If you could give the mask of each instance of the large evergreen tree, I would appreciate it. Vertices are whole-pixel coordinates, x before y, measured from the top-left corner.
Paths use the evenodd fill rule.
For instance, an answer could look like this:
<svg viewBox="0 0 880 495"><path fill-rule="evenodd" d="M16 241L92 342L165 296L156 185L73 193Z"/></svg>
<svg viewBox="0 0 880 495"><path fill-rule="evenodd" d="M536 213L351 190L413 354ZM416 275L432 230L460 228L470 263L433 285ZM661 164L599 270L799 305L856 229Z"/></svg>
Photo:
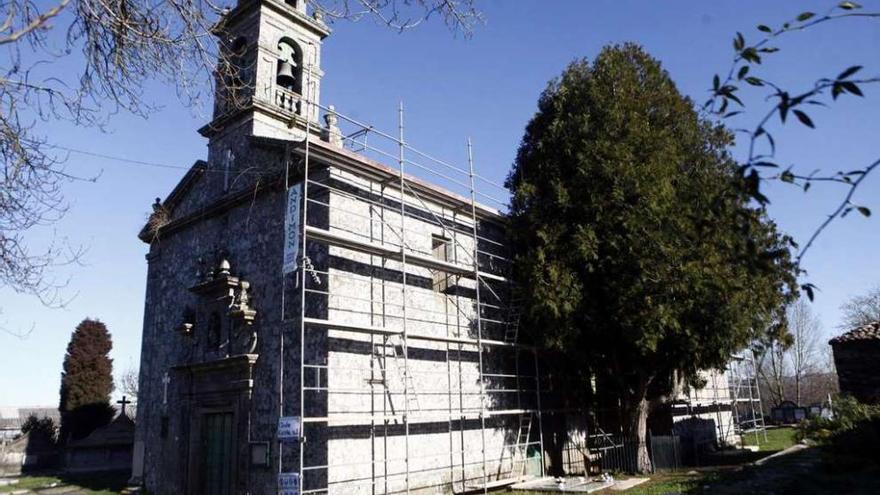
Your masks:
<svg viewBox="0 0 880 495"><path fill-rule="evenodd" d="M108 423L114 415L114 410L110 403L110 395L114 388L112 374L112 359L108 356L112 346L111 335L102 321L86 318L78 325L73 333L64 358L60 392L61 436L62 441L83 438L95 429Z"/></svg>
<svg viewBox="0 0 880 495"><path fill-rule="evenodd" d="M585 61L576 61L541 95L538 112L528 125L507 184L513 193L510 229L528 329L554 356L555 376L569 377L575 387L610 398L619 408L623 433L640 439L638 465L643 471L651 467L644 440L649 407L673 392L677 383L697 381L697 370L723 366L731 356L765 331L778 332L785 321L781 309L796 285L787 245L789 239L778 234L762 207L750 203L748 179L743 179L726 151L733 139L726 130L699 117L691 101L681 95L659 63L634 44L604 48L592 65Z"/></svg>

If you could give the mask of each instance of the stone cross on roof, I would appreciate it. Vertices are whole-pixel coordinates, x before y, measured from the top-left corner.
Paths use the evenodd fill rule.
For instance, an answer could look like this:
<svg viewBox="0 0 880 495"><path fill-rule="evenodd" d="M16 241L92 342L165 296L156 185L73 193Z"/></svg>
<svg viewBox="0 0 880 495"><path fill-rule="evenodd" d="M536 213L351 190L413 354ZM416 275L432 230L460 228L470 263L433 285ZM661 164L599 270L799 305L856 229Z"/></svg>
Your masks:
<svg viewBox="0 0 880 495"><path fill-rule="evenodd" d="M120 404L121 404L121 414L125 416L125 411L126 405L131 403L131 401L127 400L126 396L124 395L123 395L121 400L120 400L115 403Z"/></svg>

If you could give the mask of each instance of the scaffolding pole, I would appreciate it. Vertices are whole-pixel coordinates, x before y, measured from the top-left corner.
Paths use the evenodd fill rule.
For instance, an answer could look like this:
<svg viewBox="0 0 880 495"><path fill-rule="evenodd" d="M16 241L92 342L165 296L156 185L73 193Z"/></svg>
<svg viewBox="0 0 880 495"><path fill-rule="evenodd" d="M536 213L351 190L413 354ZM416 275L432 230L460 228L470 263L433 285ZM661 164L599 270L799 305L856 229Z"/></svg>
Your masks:
<svg viewBox="0 0 880 495"><path fill-rule="evenodd" d="M402 334L404 362L404 375L403 379L404 397L405 456L406 474L405 480L406 486L406 493L410 494L410 463L409 458L410 454L409 435L409 391L410 375L408 358L407 323L407 279L405 237L405 205L404 196L405 178L404 167L405 163L404 156L404 115L403 102L400 101L398 111L398 124L399 174L401 199L400 204L401 227L402 289Z"/></svg>
<svg viewBox="0 0 880 495"><path fill-rule="evenodd" d="M307 240L308 208L308 189L310 168L311 120L313 113L317 116L318 110L312 104L315 100L316 84L314 80L313 68L317 65L317 51L314 45L310 43L312 60L306 69L308 74L308 92L306 106L304 156L303 175L301 225L300 271L299 276L300 287L299 356L300 371L299 378L300 387L299 394L299 408L300 436L298 443L298 471L300 490L304 488L305 444L305 368L305 343L306 280L308 263ZM279 464L283 464L283 451L279 443Z"/></svg>
<svg viewBox="0 0 880 495"><path fill-rule="evenodd" d="M543 430L541 397L540 374L538 353L536 349L533 352L535 372L536 392L536 402L539 431L539 443L541 466L541 476L545 477L545 463L543 457L544 449Z"/></svg>
<svg viewBox="0 0 880 495"><path fill-rule="evenodd" d="M541 390L538 353L534 347L508 341L503 326L511 315L502 313L510 308L488 282L509 283L495 261L510 262L493 252L504 245L480 235L480 219L488 211L477 203L476 180L481 178L475 173L472 142L467 140L468 170L455 169L467 175L469 198L461 198L460 203L437 203L435 196L429 196L431 204L423 197L424 185L405 173L410 166L427 169L410 159L416 155L448 168L455 167L409 147L405 141L403 102L398 106L398 130L396 138L369 127L349 136L364 137L358 144L365 151L377 151L376 144L366 142L368 132L388 139L395 145L396 153L379 153L397 162L398 169L385 178L365 177L368 185L346 174L357 174L358 168L342 163L322 174L320 164L328 158L322 144L313 143L311 120L306 118L301 245L300 302L300 413L303 435L299 447L299 474L303 493L323 493L370 485L373 494L383 486L385 492L410 491L427 486L414 481L444 467L431 467L430 462L419 460L449 457L452 488L458 484L455 457L461 456L461 489L475 490L474 482L480 477L482 493L509 480L499 475L506 471L508 440L500 440L501 458L488 459L487 419L521 417L536 418L539 426L538 440L532 443L530 434L518 440L514 450L523 452L524 471L529 446L537 445L542 455L541 470L544 474ZM305 349L308 332L360 335L370 346L365 393L370 393L369 412L346 408L347 402L332 402L331 396L359 394L360 387L334 383L334 376L345 376L345 380L357 380L359 373L327 359L331 351L318 363L308 363ZM322 428L368 425L372 457L369 461L341 462L330 450L330 440L325 440L327 461L308 466L305 462L307 446L322 442L305 443L305 428ZM350 283L347 288L352 294L331 289L331 278L348 276L356 281L362 279L330 267L317 269L307 259L307 245L316 243L365 254L369 260L369 292L357 292ZM418 405L418 397L436 397L435 392L416 389L410 351L411 340L426 343L428 349L446 348L447 389L440 392L449 399L440 409L426 409ZM460 304L461 292L449 293L443 297L442 311L418 298L431 296L415 286L409 287L412 278L421 276L418 270L429 270L433 276L456 278L456 287L473 288L474 311L465 313ZM439 421L449 424L449 452L437 451L427 455L413 451L411 423ZM453 249L452 255L420 251L417 242L410 246L406 232L424 236L425 230L407 229L408 217L430 226L428 232L438 228L444 237L449 237L447 249ZM522 351L533 353L537 409L524 407L521 396L529 391L523 389L520 358ZM402 392L391 388L388 361L389 343L402 342L402 366L394 364L398 377L402 376ZM515 388L509 390L510 362L487 361L486 348L508 349L515 354ZM390 457L389 423L401 421L404 445L402 458ZM366 234L334 224L334 219L362 217L359 208L369 209L366 217L370 224ZM312 316L305 311L309 295L326 300L326 316ZM308 224L308 203L317 204L317 213L330 219L327 228ZM335 469L361 464L370 466L368 473L339 478ZM517 393L517 408L501 409L488 397L503 397L512 392ZM395 284L400 280L400 304L387 300L386 280ZM380 364L382 375L377 378L374 349L377 335L384 344ZM306 403L315 393L325 404L312 410L315 416L307 416ZM479 459L475 457L476 432L466 426L466 421L479 420ZM310 276L317 281L326 276L327 289L306 288L306 279ZM465 370L477 373L477 390L465 388ZM378 460L377 442L379 425L385 425L383 457ZM399 279L389 279L386 270L388 260L400 267ZM381 287L375 285L376 259L380 260L382 273ZM381 410L375 396L374 384L383 384ZM454 446L453 420L458 420L460 445ZM315 386L305 384L309 372L314 372L319 382ZM480 258L492 261L487 272L480 271ZM490 482L490 464L498 468L499 478ZM306 483L309 473L325 475L314 483ZM486 290L499 301L494 304L483 301ZM316 115L316 103L308 102L307 115ZM472 247L463 245L458 235L471 237ZM500 385L488 387L486 379L498 377ZM473 349L476 359L462 355L464 348ZM394 212L400 214L399 233L394 226ZM486 367L498 365L509 370L487 371ZM389 185L400 193L385 196ZM457 364L450 361L452 350L457 350ZM377 201L374 191L375 183L382 187ZM404 402L402 409L394 403L402 394ZM380 239L374 235L374 224L381 228ZM463 334L462 328L474 329L476 335ZM397 360L396 345L391 345L391 355ZM445 334L432 329L438 325L445 327ZM351 187L368 189L366 196ZM492 338L499 327L502 338ZM310 198L310 192L328 197ZM282 469L282 457L279 453L279 473ZM317 176L310 177L315 164ZM386 240L385 229L393 234ZM375 301L379 288L381 301ZM385 472L376 473L380 464ZM328 250L331 257L340 255ZM469 376L467 385L474 386ZM386 220L387 211L393 214Z"/></svg>
<svg viewBox="0 0 880 495"><path fill-rule="evenodd" d="M486 464L485 414L486 404L482 336L480 274L477 252L478 240L478 227L476 213L475 188L474 181L474 165L471 138L467 139L467 149L471 195L471 206L474 250L473 259L473 268L475 280L475 295L476 299L475 314L477 329L477 348L479 363L480 410L482 463L483 479L483 492L488 494L488 474Z"/></svg>

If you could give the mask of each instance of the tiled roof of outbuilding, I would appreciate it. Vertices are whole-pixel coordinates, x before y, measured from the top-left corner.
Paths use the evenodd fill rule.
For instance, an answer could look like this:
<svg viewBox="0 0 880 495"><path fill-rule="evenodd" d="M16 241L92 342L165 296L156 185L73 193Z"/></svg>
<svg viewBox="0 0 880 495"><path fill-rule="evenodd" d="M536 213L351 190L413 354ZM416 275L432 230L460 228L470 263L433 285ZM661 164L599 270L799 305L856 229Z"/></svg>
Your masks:
<svg viewBox="0 0 880 495"><path fill-rule="evenodd" d="M854 341L875 340L880 340L880 321L876 321L857 328L841 335L830 340L830 344Z"/></svg>

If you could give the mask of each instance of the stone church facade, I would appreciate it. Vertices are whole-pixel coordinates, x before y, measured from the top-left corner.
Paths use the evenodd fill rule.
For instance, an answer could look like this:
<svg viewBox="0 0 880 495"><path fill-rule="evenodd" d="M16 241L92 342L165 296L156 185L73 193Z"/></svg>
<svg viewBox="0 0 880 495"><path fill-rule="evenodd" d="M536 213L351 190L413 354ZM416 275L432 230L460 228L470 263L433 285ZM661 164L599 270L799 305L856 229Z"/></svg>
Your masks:
<svg viewBox="0 0 880 495"><path fill-rule="evenodd" d="M153 494L383 493L450 493L493 486L544 473L540 367L534 349L519 343L507 274L502 218L498 211L403 172L404 158L392 167L366 157L366 141L357 153L341 133L332 107L320 107L320 47L329 30L318 16L308 16L303 1L243 0L217 26L223 49L213 121L199 131L208 139L208 159L196 162L170 194L158 203L139 237L149 245L147 281L133 475ZM278 428L281 417L295 438L283 442Z"/></svg>

